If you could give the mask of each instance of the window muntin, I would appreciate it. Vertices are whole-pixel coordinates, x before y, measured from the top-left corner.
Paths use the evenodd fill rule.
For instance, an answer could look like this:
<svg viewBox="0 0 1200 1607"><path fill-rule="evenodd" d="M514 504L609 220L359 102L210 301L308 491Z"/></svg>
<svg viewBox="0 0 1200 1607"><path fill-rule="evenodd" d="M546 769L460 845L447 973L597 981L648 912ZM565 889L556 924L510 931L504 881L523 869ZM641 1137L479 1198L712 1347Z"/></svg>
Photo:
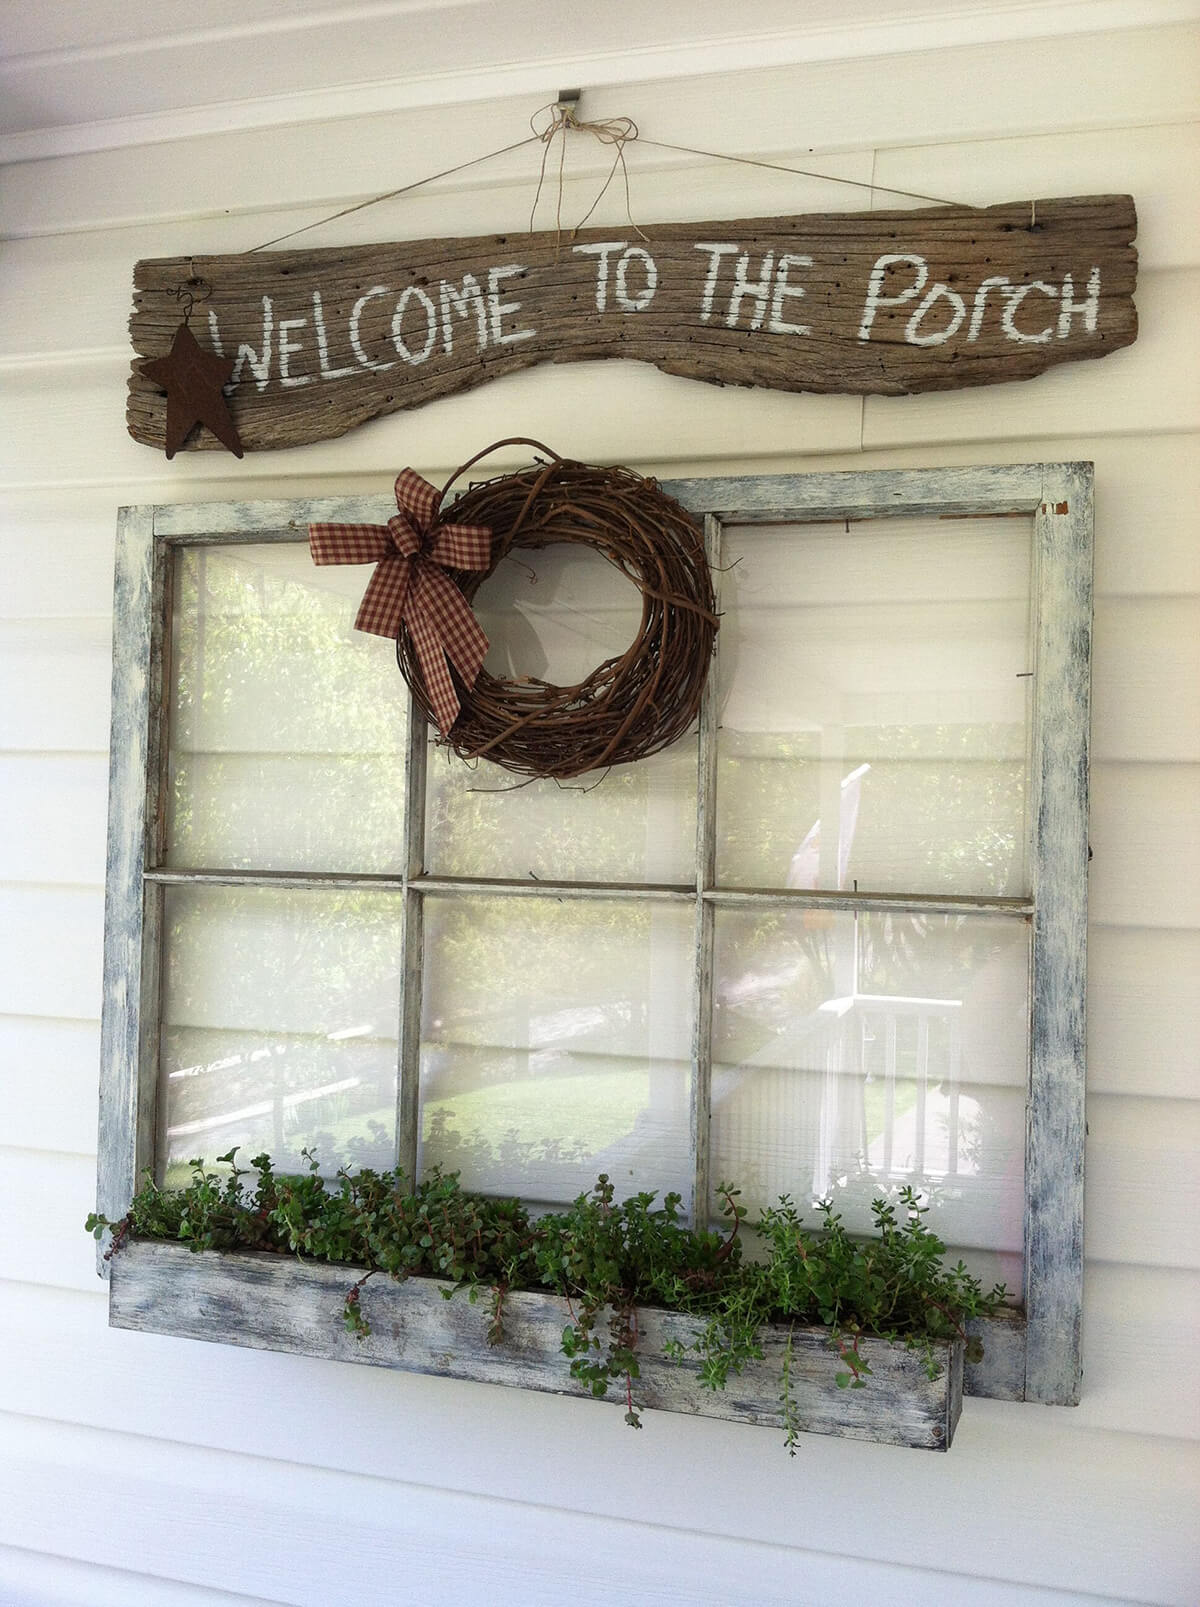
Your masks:
<svg viewBox="0 0 1200 1607"><path fill-rule="evenodd" d="M723 528L817 518L830 524L905 513L924 516L1034 515L1035 679L1028 814L1033 847L1027 896L912 894L846 889L757 891L716 885L712 780L719 746L715 676L700 721L695 878L691 888L627 885L629 895L694 906L696 943L691 992L701 1024L712 1012L711 960L717 914L724 909L778 904L795 910L987 914L1031 922L1032 1024L1027 1098L1024 1309L1017 1323L991 1322L987 1358L974 1375L974 1390L1014 1398L1072 1401L1078 1393L1082 1184L1082 1023L1086 836L1087 659L1090 617L1091 466L1052 465L677 483L668 489L706 517L710 554L718 559ZM127 509L118 550L110 855L106 933L99 1207L119 1216L142 1167L154 1158L153 1100L165 891L171 884L284 886L297 891L363 886L358 873L178 868L167 865L159 822L167 775L165 721L157 711L165 691L172 556L179 546L297 543L310 520L379 520L382 504L329 501L319 503ZM399 1058L399 1155L411 1165L416 1156L421 910L436 895L463 892L463 883L424 872L424 744L409 737L405 859L399 870L369 876L367 886L401 892L402 1001ZM711 1046L707 1032L696 1031L691 1054L691 1132L698 1198L707 1198ZM556 888L513 879L501 891L539 897L613 897L613 890L565 883Z"/></svg>
<svg viewBox="0 0 1200 1607"><path fill-rule="evenodd" d="M1025 856L1030 519L747 526L723 531L716 796L717 885L966 894L1022 891ZM736 1181L751 1206L831 1196L851 1226L869 1228L871 1199L908 1182L928 1194L939 1232L967 1258L1004 1256L1020 1281L1025 1069L1028 1057L1028 925L1014 917L778 908L716 910L711 1020L699 1023L711 1061L709 1211L719 1216L716 1182ZM503 898L425 895L417 1168L458 1168L468 1186L561 1206L606 1171L620 1187L678 1191L694 1210L691 1124L696 924L692 907L626 899ZM167 864L396 874L405 846L402 696L389 643L352 630L362 576L311 567L303 546L183 547L177 555L171 688L172 784ZM395 898L370 892L204 886L166 890L159 1175L175 1182L191 1156L266 1149L285 1168L315 1151L324 1171L394 1159L403 929ZM524 785L496 767L458 761L428 736L424 859L435 877L695 885L696 739L578 786ZM484 614L494 668L576 680L633 636L641 610L635 589L608 565L559 547L531 566L505 563ZM720 758L757 741L775 750L765 762Z"/></svg>

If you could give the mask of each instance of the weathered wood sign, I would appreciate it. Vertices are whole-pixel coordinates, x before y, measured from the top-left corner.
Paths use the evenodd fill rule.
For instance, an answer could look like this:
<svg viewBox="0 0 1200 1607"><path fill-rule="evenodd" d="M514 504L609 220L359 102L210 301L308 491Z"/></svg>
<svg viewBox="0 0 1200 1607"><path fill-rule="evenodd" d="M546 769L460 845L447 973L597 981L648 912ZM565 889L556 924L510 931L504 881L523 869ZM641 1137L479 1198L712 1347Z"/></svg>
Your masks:
<svg viewBox="0 0 1200 1607"><path fill-rule="evenodd" d="M452 395L533 364L625 357L704 382L802 391L893 395L1030 378L1059 363L1104 356L1136 340L1136 211L1129 196L1097 196L970 208L817 215L587 231L560 238L551 233L143 261L136 266L131 342L142 360L166 353L179 323L177 288L197 276L212 285L212 297L194 311L196 336L234 364L230 406L246 450L291 446L332 438L373 417ZM147 445L165 446L164 391L134 362L128 406L129 433ZM220 446L207 429L197 427L186 444L200 449Z"/></svg>

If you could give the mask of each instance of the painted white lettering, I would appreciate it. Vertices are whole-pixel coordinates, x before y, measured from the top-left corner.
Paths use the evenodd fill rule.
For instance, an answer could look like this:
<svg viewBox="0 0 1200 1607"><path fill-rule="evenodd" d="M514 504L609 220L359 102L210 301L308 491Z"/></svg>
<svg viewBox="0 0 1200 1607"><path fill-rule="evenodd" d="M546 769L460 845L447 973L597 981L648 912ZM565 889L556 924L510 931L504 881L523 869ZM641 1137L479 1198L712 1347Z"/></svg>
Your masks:
<svg viewBox="0 0 1200 1607"><path fill-rule="evenodd" d="M968 342L974 342L978 339L986 309L986 303L989 290L1002 289L1010 286L1010 282L1006 276L990 276L981 281L973 300L971 317L967 337Z"/></svg>
<svg viewBox="0 0 1200 1607"><path fill-rule="evenodd" d="M439 324L438 312L432 299L421 287L413 285L406 288L397 301L391 325L391 337L395 348L403 361L414 366L423 363L428 357L438 334ZM420 301L424 309L426 321L425 342L419 351L409 346L402 333L403 321L410 303L415 298Z"/></svg>
<svg viewBox="0 0 1200 1607"><path fill-rule="evenodd" d="M1044 343L1049 341L1054 331L1053 318L1040 333L1024 333L1016 327L1015 320L1018 309L1029 294L1035 291L1057 300L1059 293L1054 287L1040 280L1006 291L1006 303L1002 315L1002 326L1007 338L1022 343Z"/></svg>
<svg viewBox="0 0 1200 1607"><path fill-rule="evenodd" d="M746 277L750 256L747 252L740 253L735 268L735 278L725 322L728 328L734 328L739 321L742 301L748 296L753 300L755 311L748 328L755 330L760 329L766 316L768 297L771 291L775 264L774 250L766 252L762 260L761 277L756 281L748 281Z"/></svg>
<svg viewBox="0 0 1200 1607"><path fill-rule="evenodd" d="M515 301L501 302L499 298L499 286L502 279L523 274L526 270L520 265L514 264L488 269L487 294L491 338L494 344L510 344L534 338L536 331L531 329L503 330L502 319L504 315L520 312L521 303Z"/></svg>
<svg viewBox="0 0 1200 1607"><path fill-rule="evenodd" d="M810 331L809 326L784 320L782 316L783 301L788 297L802 297L806 293L803 286L788 284L788 272L791 267L813 268L812 256L795 254L782 254L778 262L767 327L770 332L800 335L807 335Z"/></svg>
<svg viewBox="0 0 1200 1607"><path fill-rule="evenodd" d="M314 290L312 295L314 332L316 337L320 375L323 380L336 380L349 376L357 371L354 365L333 369L329 367L328 340L320 290Z"/></svg>
<svg viewBox="0 0 1200 1607"><path fill-rule="evenodd" d="M278 351L280 382L283 387L297 387L311 383L315 377L311 374L303 375L290 375L289 370L289 359L291 355L303 350L303 343L289 340L289 332L307 327L307 318L281 320L278 327Z"/></svg>
<svg viewBox="0 0 1200 1607"><path fill-rule="evenodd" d="M382 372L396 365L392 362L381 362L371 359L362 346L360 335L360 325L363 313L369 302L378 297L386 296L390 293L388 287L381 285L375 285L355 302L349 323L349 339L352 350L359 363L364 367Z"/></svg>
<svg viewBox="0 0 1200 1607"><path fill-rule="evenodd" d="M735 244L711 243L696 243L694 249L708 253L710 259L702 296L701 311L701 319L706 322L710 319L713 309L714 298L720 272L721 260L724 256L738 253L739 247Z"/></svg>
<svg viewBox="0 0 1200 1607"><path fill-rule="evenodd" d="M241 382L242 374L247 362L254 374L258 391L264 390L270 378L271 352L274 325L272 298L263 295L263 335L261 352L244 343L239 346L230 383L224 388L227 393ZM210 308L208 316L210 335L214 351L222 358L226 355L221 342L215 311Z"/></svg>
<svg viewBox="0 0 1200 1607"><path fill-rule="evenodd" d="M906 343L924 347L944 344L958 331L966 317L966 308L963 297L939 281L930 288L908 321L905 330ZM920 326L939 300L949 301L952 310L950 320L944 329L924 334L919 333Z"/></svg>
<svg viewBox="0 0 1200 1607"><path fill-rule="evenodd" d="M859 341L868 341L877 310L881 307L898 305L913 299L923 290L929 275L928 265L923 257L913 254L886 254L878 257L870 275L862 319L858 334ZM906 264L913 268L916 276L912 285L893 296L883 296L881 292L889 269L895 264Z"/></svg>
<svg viewBox="0 0 1200 1607"><path fill-rule="evenodd" d="M606 310L609 274L609 261L613 252L624 250L628 242L622 240L573 245L572 249L575 254L595 256L597 260L596 311L601 314Z"/></svg>
<svg viewBox="0 0 1200 1607"><path fill-rule="evenodd" d="M624 312L635 312L643 310L654 300L658 282L658 272L656 263L649 253L639 247L634 246L625 250L617 265L615 277L614 293L617 304ZM637 295L631 296L628 291L627 276L629 263L635 259L641 262L645 283Z"/></svg>
<svg viewBox="0 0 1200 1607"><path fill-rule="evenodd" d="M482 292L477 279L473 274L466 272L459 287L444 280L440 282L439 293L444 349L447 354L453 350L452 321L452 307L457 316L467 319L473 310L476 318L478 348L482 351L487 345L487 312Z"/></svg>
<svg viewBox="0 0 1200 1607"><path fill-rule="evenodd" d="M211 345L214 352L221 357L225 356L217 320L215 310L210 308L208 312L208 321ZM231 395L234 389L232 380L222 387L223 394L227 396Z"/></svg>
<svg viewBox="0 0 1200 1607"><path fill-rule="evenodd" d="M1086 297L1082 302L1074 300L1073 276L1069 274L1064 275L1058 322L1058 335L1060 339L1065 338L1071 333L1071 318L1078 314L1083 314L1085 331L1089 334L1095 333L1097 327L1101 278L1099 267L1094 265L1089 276Z"/></svg>

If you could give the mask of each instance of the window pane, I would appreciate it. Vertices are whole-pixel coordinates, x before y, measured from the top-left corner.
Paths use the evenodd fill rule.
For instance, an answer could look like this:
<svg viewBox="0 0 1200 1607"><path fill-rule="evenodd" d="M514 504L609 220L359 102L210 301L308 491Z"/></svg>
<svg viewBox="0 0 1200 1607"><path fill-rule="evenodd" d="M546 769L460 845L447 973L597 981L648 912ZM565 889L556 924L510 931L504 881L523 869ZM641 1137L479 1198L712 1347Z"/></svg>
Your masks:
<svg viewBox="0 0 1200 1607"><path fill-rule="evenodd" d="M361 892L287 892L259 889L173 887L166 889L163 1028L160 1062L160 1117L165 1129L159 1168L171 1185L180 1183L190 1157L211 1158L241 1144L243 1160L264 1149L281 1170L303 1167L302 1148L314 1148L326 1175L342 1164L385 1166L394 1163L401 899Z"/></svg>
<svg viewBox="0 0 1200 1607"><path fill-rule="evenodd" d="M606 1171L621 1191L646 1188L690 1194L689 1105L693 910L631 901L428 896L425 901L425 984L421 1056L422 1166L459 1170L466 1186L546 1203L566 1203Z"/></svg>
<svg viewBox="0 0 1200 1607"><path fill-rule="evenodd" d="M304 544L185 549L177 559L169 789L169 865L394 872L404 864L402 762L408 696L390 642L353 630L353 619L371 571L369 566L315 568Z"/></svg>
<svg viewBox="0 0 1200 1607"><path fill-rule="evenodd" d="M999 1275L1019 1289L1023 1223L1024 1111L1027 1079L1028 925L1022 920L982 916L719 910L716 925L713 1109L713 1178L739 1184L752 1207L790 1194L801 1208L829 1193L852 1230L869 1228L871 1199L907 1183L929 1196L931 1225L951 1245L1005 1253L1010 1263Z"/></svg>
<svg viewBox="0 0 1200 1607"><path fill-rule="evenodd" d="M1019 895L1027 890L1026 821L1031 520L884 520L861 524L744 528L727 532L719 654L721 713L718 796L718 878L724 885Z"/></svg>
<svg viewBox="0 0 1200 1607"><path fill-rule="evenodd" d="M649 759L561 784L545 780L527 781L489 763L468 764L438 747L430 756L427 864L431 872L449 875L677 883L693 880L697 754L695 736L688 736ZM559 545L541 551L519 552L503 562L479 594L476 611L491 643L486 669L503 678L530 676L558 685L575 685L607 659L621 656L637 633L642 612L638 589L597 554Z"/></svg>

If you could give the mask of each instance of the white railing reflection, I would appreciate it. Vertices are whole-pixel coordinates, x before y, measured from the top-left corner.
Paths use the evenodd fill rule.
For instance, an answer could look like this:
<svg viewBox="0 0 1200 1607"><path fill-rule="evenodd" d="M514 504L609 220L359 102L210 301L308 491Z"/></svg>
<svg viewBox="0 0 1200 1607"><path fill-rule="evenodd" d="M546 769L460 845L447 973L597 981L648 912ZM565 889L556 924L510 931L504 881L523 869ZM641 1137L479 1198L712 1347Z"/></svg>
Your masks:
<svg viewBox="0 0 1200 1607"><path fill-rule="evenodd" d="M871 1169L887 1177L902 1175L946 1177L974 1167L960 1154L961 1001L860 994L825 1002L816 1013L832 1019L825 1054L825 1084L821 1106L836 1125L838 1108L850 1097L858 1129L859 1148ZM878 1113L872 1122L867 1090L877 1084L882 1086L881 1131ZM833 1153L818 1155L817 1173L827 1176L836 1163ZM909 1095L898 1112L897 1087ZM930 1153L931 1133L936 1142Z"/></svg>
<svg viewBox="0 0 1200 1607"><path fill-rule="evenodd" d="M978 1102L963 1091L962 1000L855 993L829 999L804 1018L790 1022L739 1065L718 1069L714 1076L714 1115L721 1131L722 1162L768 1199L782 1192L821 1197L849 1176L869 1175L881 1183L962 1180L978 1171Z"/></svg>

